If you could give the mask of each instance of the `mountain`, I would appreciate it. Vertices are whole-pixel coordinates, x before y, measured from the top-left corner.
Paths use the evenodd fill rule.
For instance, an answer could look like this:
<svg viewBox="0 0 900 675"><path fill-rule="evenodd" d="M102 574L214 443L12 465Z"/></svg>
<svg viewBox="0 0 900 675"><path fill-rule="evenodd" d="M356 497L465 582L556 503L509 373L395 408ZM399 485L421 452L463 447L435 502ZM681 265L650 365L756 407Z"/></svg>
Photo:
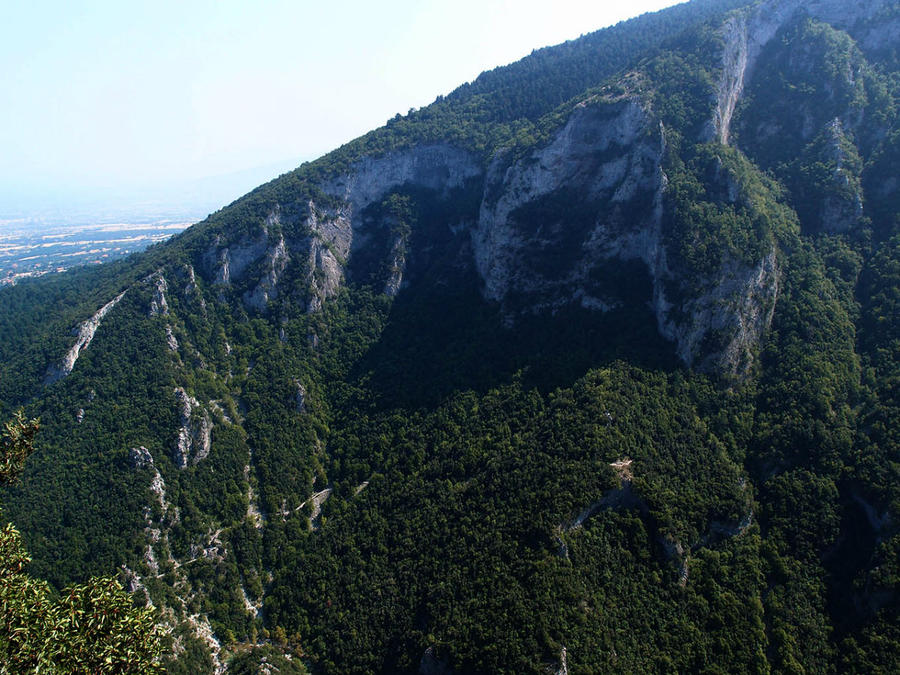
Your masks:
<svg viewBox="0 0 900 675"><path fill-rule="evenodd" d="M4 513L23 531L35 574L58 586L117 569L139 600L151 603L170 632L169 672L584 672L894 672L900 669L900 427L900 129L897 111L900 4L892 0L698 0L538 51L260 187L174 238L125 261L0 290L0 400L7 418L18 405L43 421L39 447L19 487L3 492Z"/></svg>

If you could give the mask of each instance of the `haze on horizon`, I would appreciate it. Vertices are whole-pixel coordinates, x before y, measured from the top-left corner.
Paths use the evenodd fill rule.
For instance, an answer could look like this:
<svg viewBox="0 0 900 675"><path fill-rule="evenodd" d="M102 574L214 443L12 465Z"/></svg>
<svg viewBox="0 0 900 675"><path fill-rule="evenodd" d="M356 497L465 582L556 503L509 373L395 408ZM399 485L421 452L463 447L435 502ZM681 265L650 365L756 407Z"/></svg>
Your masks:
<svg viewBox="0 0 900 675"><path fill-rule="evenodd" d="M427 105L485 70L515 61L538 48L562 42L642 13L677 4L671 0L637 0L626 6L580 0L561 0L553 4L531 0L400 0L387 4L343 0L327 3L274 0L263 3L220 1L125 3L101 0L73 3L62 0L40 0L7 5L0 33L0 216L43 208L89 210L106 203L134 209L149 204L174 208L214 208L267 180L381 125L396 113Z"/></svg>

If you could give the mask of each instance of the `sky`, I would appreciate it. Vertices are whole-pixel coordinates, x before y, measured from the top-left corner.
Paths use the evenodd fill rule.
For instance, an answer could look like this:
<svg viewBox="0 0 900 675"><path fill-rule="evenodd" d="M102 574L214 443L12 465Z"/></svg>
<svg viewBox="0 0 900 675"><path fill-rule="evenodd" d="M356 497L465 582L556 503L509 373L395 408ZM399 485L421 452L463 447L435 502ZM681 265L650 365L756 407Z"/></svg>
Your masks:
<svg viewBox="0 0 900 675"><path fill-rule="evenodd" d="M5 207L83 200L93 204L105 195L135 195L153 190L158 199L176 186L251 182L246 189L330 150L386 122L393 115L426 105L487 69L513 62L537 48L559 43L641 13L677 4L671 0L632 0L627 3L574 0L391 0L380 2L353 0L7 0L0 15L0 217Z"/></svg>

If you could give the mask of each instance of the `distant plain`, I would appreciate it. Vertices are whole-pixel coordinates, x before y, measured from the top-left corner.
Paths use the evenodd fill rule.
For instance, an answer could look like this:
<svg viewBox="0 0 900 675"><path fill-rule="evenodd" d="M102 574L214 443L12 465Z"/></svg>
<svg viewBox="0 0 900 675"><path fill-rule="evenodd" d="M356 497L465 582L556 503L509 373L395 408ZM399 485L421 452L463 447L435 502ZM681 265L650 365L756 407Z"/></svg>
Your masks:
<svg viewBox="0 0 900 675"><path fill-rule="evenodd" d="M92 223L65 225L49 225L21 220L0 221L0 284L16 283L22 279L62 271L75 266L108 262L118 259L162 241L185 229L193 223L164 219L150 222Z"/></svg>

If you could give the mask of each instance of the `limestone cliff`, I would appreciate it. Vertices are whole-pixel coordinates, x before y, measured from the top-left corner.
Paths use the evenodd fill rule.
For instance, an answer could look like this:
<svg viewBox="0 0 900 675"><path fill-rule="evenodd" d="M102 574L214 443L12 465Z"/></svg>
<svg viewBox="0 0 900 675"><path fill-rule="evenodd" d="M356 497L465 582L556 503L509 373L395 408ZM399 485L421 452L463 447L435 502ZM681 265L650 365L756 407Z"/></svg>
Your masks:
<svg viewBox="0 0 900 675"><path fill-rule="evenodd" d="M269 303L279 297L280 282L293 264L297 269L290 273L304 277L308 293L303 303L309 312L317 312L324 302L335 296L344 281L348 261L353 254L371 243L372 233L365 223L364 212L391 192L406 187L413 187L446 196L470 180L479 178L481 170L475 157L464 151L445 145L416 147L375 158L365 158L354 164L348 172L330 179L320 186L325 200L308 199L302 202L272 204L269 215L254 233L231 237L224 233L217 235L201 256L203 271L214 285L225 288L248 282L250 287L241 295L242 304L249 310L265 312ZM399 290L405 258L405 242L398 240L393 243L390 273L382 282L389 295Z"/></svg>
<svg viewBox="0 0 900 675"><path fill-rule="evenodd" d="M772 316L779 289L779 251L772 240L750 257L726 249L707 270L690 269L672 248L668 163L673 162L665 125L640 70L618 77L617 87L582 98L553 130L525 153L502 149L487 159L448 143L426 143L357 159L335 174L319 177L309 195L283 193L279 201L266 204L268 215L238 234L219 233L199 260L209 282L222 289L235 288L245 310L266 313L277 303L295 303L308 312L318 312L352 276L353 262L366 256L380 258L364 279L392 298L410 283L406 268L420 254L406 234L388 234L390 217L381 208L390 194L428 195L431 200L454 200L462 189L480 193L477 207L448 227L464 232L471 245L461 249L482 280L484 299L498 305L509 323L524 313L553 312L572 303L599 312L622 306L624 298L596 279L614 274L620 263L639 264L647 273L653 292L644 300L653 308L659 332L672 343L685 365L738 375L746 371ZM859 122L860 116L802 122L810 131L794 134L779 116L738 113L759 68L767 69L776 36L807 16L856 33L864 44L881 45L896 23L873 24L890 2L767 0L730 13L717 28L721 43L721 59L709 88L708 124L691 142L753 148L770 141L776 147L786 132L801 139L831 128L837 181L847 181L847 148L853 145L846 127ZM863 216L861 191L825 202L820 217L823 231L843 231ZM719 201L722 208L751 208L749 198L734 183ZM743 116L742 137L735 141L735 123ZM285 279L293 280L291 296L281 290ZM858 188L858 171L851 177ZM853 79L855 71L840 76Z"/></svg>
<svg viewBox="0 0 900 675"><path fill-rule="evenodd" d="M725 20L721 30L723 45L720 78L716 88L716 105L711 123L711 133L723 144L729 143L733 116L746 84L752 76L762 51L793 19L808 17L827 23L837 28L851 31L863 46L873 50L881 49L900 33L900 19L895 12L891 20L885 20L881 17L892 5L891 0L767 0L734 12Z"/></svg>
<svg viewBox="0 0 900 675"><path fill-rule="evenodd" d="M190 465L196 464L208 456L211 448L211 433L213 425L209 414L194 397L190 396L183 388L177 387L174 392L178 408L180 426L173 451L173 460L178 468L185 468Z"/></svg>
<svg viewBox="0 0 900 675"><path fill-rule="evenodd" d="M667 210L666 131L648 104L635 96L616 100L593 99L581 105L548 144L508 167L497 160L489 172L487 193L500 195L496 202L485 201L473 236L476 261L485 283L485 296L502 304L523 303L530 310L551 310L575 300L588 309L606 310L623 302L593 281L598 270L623 261L640 261L646 269L653 287L651 302L660 333L674 342L683 362L703 369L738 374L751 365L752 354L771 319L779 278L776 250L770 249L760 260L750 263L726 255L711 273L703 274L670 264L673 255L664 230ZM534 213L547 203L556 203L560 209L530 230L522 222L535 223ZM731 185L731 202L739 199L739 187ZM708 346L714 335L718 339L711 352Z"/></svg>
<svg viewBox="0 0 900 675"><path fill-rule="evenodd" d="M102 307L91 317L82 323L73 331L76 336L76 341L59 363L48 367L44 382L47 384L51 384L65 377L71 373L82 351L89 346L102 320L109 311L113 309L127 292L125 290Z"/></svg>

